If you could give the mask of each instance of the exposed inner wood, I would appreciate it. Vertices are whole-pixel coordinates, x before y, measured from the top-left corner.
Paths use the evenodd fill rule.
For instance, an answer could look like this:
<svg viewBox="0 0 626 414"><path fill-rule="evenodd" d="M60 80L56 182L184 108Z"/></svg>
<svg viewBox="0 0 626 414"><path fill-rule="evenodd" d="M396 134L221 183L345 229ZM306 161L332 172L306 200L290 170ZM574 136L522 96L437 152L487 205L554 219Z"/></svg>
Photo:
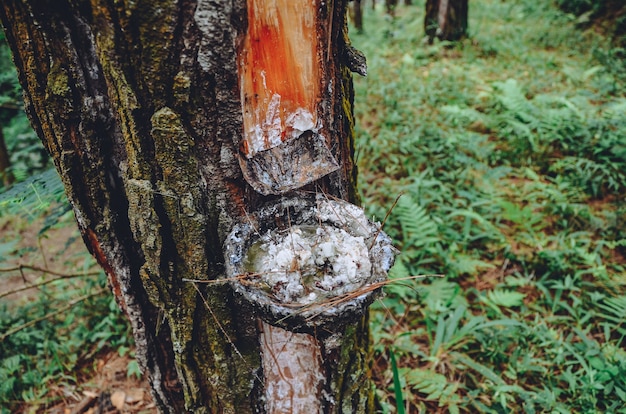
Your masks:
<svg viewBox="0 0 626 414"><path fill-rule="evenodd" d="M316 339L310 335L302 333L294 333L261 321L261 338L260 338L265 387L266 407L268 414L314 414L322 412L322 392L325 376L322 368L320 346Z"/></svg>
<svg viewBox="0 0 626 414"><path fill-rule="evenodd" d="M247 0L248 28L240 50L238 59L244 131L244 138L241 143L239 161L245 178L255 190L263 194L281 194L304 186L338 169L339 165L327 146L328 120L320 119L321 103L328 88L322 68L322 58L329 48L327 26L322 20L319 1L267 0Z"/></svg>
<svg viewBox="0 0 626 414"><path fill-rule="evenodd" d="M275 147L287 139L298 137L304 131L315 129L318 121L316 111L317 102L320 97L320 74L318 58L318 43L316 32L317 1L269 0L248 0L248 30L240 58L241 91L243 108L245 136L242 151L250 158L257 152Z"/></svg>

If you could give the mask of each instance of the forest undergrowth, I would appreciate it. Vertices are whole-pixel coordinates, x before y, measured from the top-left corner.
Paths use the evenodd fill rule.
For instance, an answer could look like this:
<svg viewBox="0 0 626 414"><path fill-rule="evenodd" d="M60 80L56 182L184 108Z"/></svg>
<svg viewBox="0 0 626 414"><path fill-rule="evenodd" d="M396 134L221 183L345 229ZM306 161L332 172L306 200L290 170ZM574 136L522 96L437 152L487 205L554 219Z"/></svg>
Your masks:
<svg viewBox="0 0 626 414"><path fill-rule="evenodd" d="M424 1L397 7L394 18L365 6L364 33L351 29L352 44L368 57L368 77L355 79L356 144L362 200L368 214L381 221L398 198L384 227L400 251L390 277L404 280L386 285L384 298L374 304L371 316L376 390L381 413L626 413L626 97L624 52L593 29L581 30L579 17L558 10L547 1L470 0L470 37L458 43L424 42ZM95 386L87 382L103 355L133 356L128 326L106 288L106 279L82 246L55 172L39 173L47 162L22 116L11 121L4 134L15 155L18 180L38 172L0 195L0 279L11 295L0 296L0 412L46 412L55 405L80 398ZM137 377L137 365L131 362L125 375ZM52 237L57 250L50 252L44 242Z"/></svg>
<svg viewBox="0 0 626 414"><path fill-rule="evenodd" d="M388 285L385 298L374 306L372 325L376 356L375 374L382 412L561 413L626 413L626 136L625 61L600 59L614 51L608 41L593 31L577 28L577 17L562 13L547 2L475 0L470 2L470 38L456 44L423 42L423 4L397 8L395 20L381 13L366 13L363 34L353 36L353 44L368 56L369 77L356 79L357 146L363 203L373 216L383 218L396 196L401 196L385 227L401 251L390 277L437 274L441 276Z"/></svg>

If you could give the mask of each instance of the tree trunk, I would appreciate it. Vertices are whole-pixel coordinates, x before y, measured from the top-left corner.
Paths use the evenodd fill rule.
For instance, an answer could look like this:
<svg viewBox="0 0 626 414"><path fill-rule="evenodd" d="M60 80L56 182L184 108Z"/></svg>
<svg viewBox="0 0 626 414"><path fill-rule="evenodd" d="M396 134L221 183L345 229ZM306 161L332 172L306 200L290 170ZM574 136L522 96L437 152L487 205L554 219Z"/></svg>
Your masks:
<svg viewBox="0 0 626 414"><path fill-rule="evenodd" d="M350 70L365 73L364 58L349 45L346 33L346 1L312 1L308 10L299 9L287 0L169 0L128 2L51 0L4 0L0 14L25 93L25 106L33 126L55 161L87 247L107 273L112 291L130 320L137 347L137 360L148 378L155 401L161 412L231 413L274 412L373 412L373 391L369 379L370 348L365 296L358 290L356 299L339 301L350 309L333 324L332 313L314 302L276 320L276 314L293 308L273 297L283 286L277 281L271 291L251 294L247 270L227 276L226 269L235 265L229 249L239 249L238 228L288 231L275 223L302 223L305 229L322 221L319 205L336 199L357 203L353 154L352 84ZM291 378L277 355L291 339L306 360L296 362L309 367L317 405L298 410L297 379L281 384L271 383L276 375ZM391 264L387 254L371 266L385 270ZM259 297L273 301L270 307L255 302ZM370 248L382 238L377 231L373 238ZM284 401L278 404L267 401L279 395ZM301 24L300 32L289 25ZM265 44L270 37L279 43Z"/></svg>
<svg viewBox="0 0 626 414"><path fill-rule="evenodd" d="M0 126L0 179L5 189L11 186L14 181L14 177L10 170L11 163L10 162L10 156L7 149L2 129Z"/></svg>
<svg viewBox="0 0 626 414"><path fill-rule="evenodd" d="M397 7L398 1L399 0L385 0L386 12L392 16L395 14L395 8Z"/></svg>
<svg viewBox="0 0 626 414"><path fill-rule="evenodd" d="M426 5L426 13L424 23L424 28L431 44L435 37L441 40L456 41L460 40L467 35L468 23L468 0L427 0Z"/></svg>
<svg viewBox="0 0 626 414"><path fill-rule="evenodd" d="M361 0L354 0L352 6L352 19L355 27L359 33L363 33L363 11L362 4Z"/></svg>

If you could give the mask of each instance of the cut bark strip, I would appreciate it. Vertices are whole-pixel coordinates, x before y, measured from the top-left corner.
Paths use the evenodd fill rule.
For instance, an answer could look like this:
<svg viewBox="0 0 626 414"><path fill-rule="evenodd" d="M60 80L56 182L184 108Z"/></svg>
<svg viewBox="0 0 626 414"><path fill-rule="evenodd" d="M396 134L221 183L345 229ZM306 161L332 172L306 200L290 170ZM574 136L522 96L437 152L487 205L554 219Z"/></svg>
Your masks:
<svg viewBox="0 0 626 414"><path fill-rule="evenodd" d="M299 188L320 178L329 173L338 169L339 165L326 145L324 138L320 135L310 131L305 131L301 136L284 142L277 146L257 153L249 159L240 158L240 164L246 180L258 191L263 194L281 194L288 191Z"/></svg>
<svg viewBox="0 0 626 414"><path fill-rule="evenodd" d="M303 186L337 170L339 165L327 146L324 121L320 116L320 106L328 86L322 68L322 64L329 37L321 25L318 1L266 0L248 0L248 28L239 53L239 70L244 132L244 136L240 146L240 163L245 177L255 190L263 194L280 194Z"/></svg>
<svg viewBox="0 0 626 414"><path fill-rule="evenodd" d="M304 333L294 333L260 321L260 339L262 355L262 361L265 383L265 395L267 402L267 413L274 414L309 413L314 414L323 412L323 393L325 377L323 369L320 344L314 336Z"/></svg>

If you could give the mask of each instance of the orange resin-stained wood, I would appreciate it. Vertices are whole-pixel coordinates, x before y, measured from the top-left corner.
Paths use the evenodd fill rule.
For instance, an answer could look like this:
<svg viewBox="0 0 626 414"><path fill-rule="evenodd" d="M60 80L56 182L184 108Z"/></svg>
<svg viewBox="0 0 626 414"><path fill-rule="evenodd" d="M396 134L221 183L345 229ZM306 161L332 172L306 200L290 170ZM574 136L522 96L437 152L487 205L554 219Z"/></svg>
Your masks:
<svg viewBox="0 0 626 414"><path fill-rule="evenodd" d="M276 194L300 187L337 169L336 163L326 146L324 138L320 133L324 126L318 116L318 105L322 99L323 87L320 46L327 44L319 37L323 35L318 19L318 0L248 0L248 28L239 56L239 70L244 131L241 152L244 157L240 162L247 181L258 191L265 194ZM298 139L301 143L287 142Z"/></svg>
<svg viewBox="0 0 626 414"><path fill-rule="evenodd" d="M260 151L275 147L288 138L299 136L302 131L314 129L317 123L316 109L320 86L319 63L317 57L317 40L315 35L316 7L314 0L248 0L248 31L245 39L241 63L242 95L245 137L244 152L249 157Z"/></svg>

